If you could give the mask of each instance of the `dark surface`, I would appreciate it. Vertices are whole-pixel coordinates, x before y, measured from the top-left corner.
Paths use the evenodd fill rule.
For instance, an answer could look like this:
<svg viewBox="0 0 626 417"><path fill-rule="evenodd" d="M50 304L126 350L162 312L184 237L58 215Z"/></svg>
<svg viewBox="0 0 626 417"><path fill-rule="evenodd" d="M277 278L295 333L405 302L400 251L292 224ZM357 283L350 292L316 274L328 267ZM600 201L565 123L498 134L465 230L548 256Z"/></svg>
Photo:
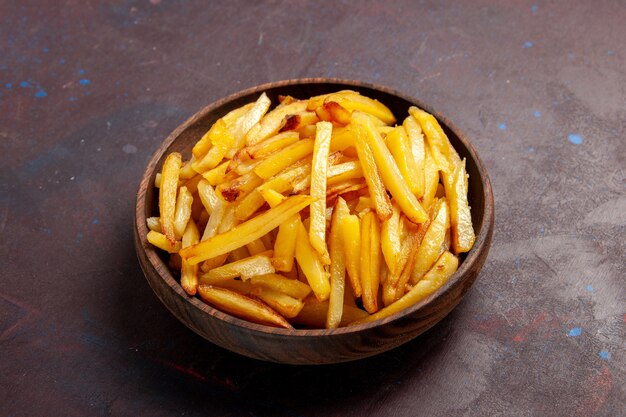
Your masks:
<svg viewBox="0 0 626 417"><path fill-rule="evenodd" d="M626 138L626 7L621 0L585 2L497 1L365 3L329 2L212 2L136 1L101 3L84 1L0 2L0 256L3 260L0 293L0 416L170 415L273 416L553 415L624 416L626 276ZM488 167L496 198L496 228L492 250L479 279L456 310L428 333L394 351L360 362L320 367L279 366L247 359L215 347L186 329L161 305L142 276L132 245L132 217L136 187L150 155L171 130L201 107L225 95L259 83L306 76L330 76L378 83L424 100L455 122L471 139Z"/></svg>

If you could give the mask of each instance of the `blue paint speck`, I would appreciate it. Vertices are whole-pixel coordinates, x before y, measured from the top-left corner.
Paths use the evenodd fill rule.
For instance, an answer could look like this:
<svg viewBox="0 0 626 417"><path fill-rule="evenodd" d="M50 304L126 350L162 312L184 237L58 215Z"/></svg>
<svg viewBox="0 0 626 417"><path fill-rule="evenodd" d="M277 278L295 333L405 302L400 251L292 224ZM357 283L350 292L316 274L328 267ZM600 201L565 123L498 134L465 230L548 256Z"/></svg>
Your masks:
<svg viewBox="0 0 626 417"><path fill-rule="evenodd" d="M541 236L544 236L545 234L545 228L544 226L540 226L539 231Z"/></svg>
<svg viewBox="0 0 626 417"><path fill-rule="evenodd" d="M498 125L498 129L503 130L503 131L507 129L507 127L505 123L501 123Z"/></svg>
<svg viewBox="0 0 626 417"><path fill-rule="evenodd" d="M30 85L28 81L23 81L19 83L20 87L25 88L30 87Z"/></svg>
<svg viewBox="0 0 626 417"><path fill-rule="evenodd" d="M607 53L608 56L613 56L615 54L613 50L608 50Z"/></svg>
<svg viewBox="0 0 626 417"><path fill-rule="evenodd" d="M530 48L534 45L533 44L531 41L526 41L523 45L522 47L525 49Z"/></svg>
<svg viewBox="0 0 626 417"><path fill-rule="evenodd" d="M83 69L81 69L77 72L81 75L85 74L86 71Z"/></svg>
<svg viewBox="0 0 626 417"><path fill-rule="evenodd" d="M40 98L47 97L48 95L44 89L41 89L35 93L35 97Z"/></svg>
<svg viewBox="0 0 626 417"><path fill-rule="evenodd" d="M576 327L569 330L568 335L568 336L573 337L577 337L581 335L582 331L580 327Z"/></svg>
<svg viewBox="0 0 626 417"><path fill-rule="evenodd" d="M64 63L66 62L65 59L60 59L59 62L60 65L66 64Z"/></svg>
<svg viewBox="0 0 626 417"><path fill-rule="evenodd" d="M41 228L41 231L49 235L53 234L52 233L52 230L49 228Z"/></svg>
<svg viewBox="0 0 626 417"><path fill-rule="evenodd" d="M541 112L539 111L534 111L533 114L535 118L540 118L541 116Z"/></svg>
<svg viewBox="0 0 626 417"><path fill-rule="evenodd" d="M12 88L12 84L10 83L6 83L5 86L6 89L10 89Z"/></svg>
<svg viewBox="0 0 626 417"><path fill-rule="evenodd" d="M533 14L538 12L539 6L537 4L533 4L531 7L531 11Z"/></svg>
<svg viewBox="0 0 626 417"><path fill-rule="evenodd" d="M583 138L581 135L575 134L574 135L573 133L568 135L568 139L570 143L577 145L579 145L583 143Z"/></svg>
<svg viewBox="0 0 626 417"><path fill-rule="evenodd" d="M536 151L534 147L529 147L527 150L528 153L534 153Z"/></svg>
<svg viewBox="0 0 626 417"><path fill-rule="evenodd" d="M83 79L85 78L81 79L80 78L79 83L82 85L88 85L92 82L88 79Z"/></svg>
<svg viewBox="0 0 626 417"><path fill-rule="evenodd" d="M586 286L586 290L589 292L593 292L594 290L592 285L590 284Z"/></svg>
<svg viewBox="0 0 626 417"><path fill-rule="evenodd" d="M47 53L51 50L47 47L43 47L45 48L42 48L42 51L45 53Z"/></svg>
<svg viewBox="0 0 626 417"><path fill-rule="evenodd" d="M101 224L100 223L99 219L95 218L97 219L93 219L92 222L92 224L97 225Z"/></svg>
<svg viewBox="0 0 626 417"><path fill-rule="evenodd" d="M68 101L74 102L72 101L77 101L77 97L72 96L68 98Z"/></svg>
<svg viewBox="0 0 626 417"><path fill-rule="evenodd" d="M599 352L599 357L604 360L609 360L610 358L610 353L608 351L604 350L603 350Z"/></svg>

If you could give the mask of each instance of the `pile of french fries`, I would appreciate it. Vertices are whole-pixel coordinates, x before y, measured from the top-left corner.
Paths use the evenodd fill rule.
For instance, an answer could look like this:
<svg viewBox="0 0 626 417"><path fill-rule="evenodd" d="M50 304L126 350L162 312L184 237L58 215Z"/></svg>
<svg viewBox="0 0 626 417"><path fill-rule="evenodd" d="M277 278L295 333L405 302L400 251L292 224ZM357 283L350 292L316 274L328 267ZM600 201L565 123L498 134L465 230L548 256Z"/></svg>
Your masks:
<svg viewBox="0 0 626 417"><path fill-rule="evenodd" d="M190 296L199 295L205 302L225 312L253 322L280 327L332 328L376 320L397 313L436 292L458 268L458 254L470 250L475 240L467 197L468 177L464 164L433 115L413 106L400 126L386 105L349 89L301 100L282 95L275 109L264 92L256 101L235 109L217 121L193 148L191 158L184 163L179 152L168 155L154 181L159 190L160 217L148 218L148 242L170 254L169 265L180 273L180 284Z"/></svg>

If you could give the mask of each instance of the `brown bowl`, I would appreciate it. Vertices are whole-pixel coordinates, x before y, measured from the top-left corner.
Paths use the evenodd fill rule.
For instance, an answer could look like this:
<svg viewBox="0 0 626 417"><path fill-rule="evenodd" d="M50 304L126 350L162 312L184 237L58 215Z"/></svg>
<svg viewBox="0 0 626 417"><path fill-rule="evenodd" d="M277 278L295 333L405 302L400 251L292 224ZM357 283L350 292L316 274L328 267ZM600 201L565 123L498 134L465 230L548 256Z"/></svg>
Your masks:
<svg viewBox="0 0 626 417"><path fill-rule="evenodd" d="M453 124L426 104L389 89L364 83L336 79L315 78L284 81L257 86L227 97L205 107L171 133L154 154L145 171L137 193L134 234L137 255L148 282L161 301L181 322L206 339L229 350L254 358L280 363L301 364L320 364L344 362L367 357L392 349L420 335L441 320L456 306L475 280L486 258L491 242L494 224L494 205L490 179L484 166L470 142ZM461 158L467 158L467 170L469 174L469 199L472 217L477 237L474 247L462 257L459 269L441 289L423 301L394 315L374 322L336 329L280 329L252 323L235 317L211 307L197 298L188 296L168 267L165 256L146 241L146 218L158 214L158 194L153 186L155 177L167 155L174 151L182 152L184 159L189 157L192 146L216 120L232 110L256 99L261 92L265 91L274 104L278 95L291 95L297 98L305 98L344 89L352 89L386 104L397 117L405 117L410 105L416 105L431 113L438 119Z"/></svg>

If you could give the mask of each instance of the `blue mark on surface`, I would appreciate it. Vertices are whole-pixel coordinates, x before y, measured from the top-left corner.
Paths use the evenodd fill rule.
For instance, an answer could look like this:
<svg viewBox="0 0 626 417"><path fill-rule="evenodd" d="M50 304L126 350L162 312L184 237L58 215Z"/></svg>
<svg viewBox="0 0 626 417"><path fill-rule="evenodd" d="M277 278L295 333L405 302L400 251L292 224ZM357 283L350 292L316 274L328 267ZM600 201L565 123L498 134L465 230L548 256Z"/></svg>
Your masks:
<svg viewBox="0 0 626 417"><path fill-rule="evenodd" d="M53 234L52 233L52 230L49 228L41 228L41 231L49 235Z"/></svg>
<svg viewBox="0 0 626 417"><path fill-rule="evenodd" d="M608 56L613 56L615 54L613 50L608 50L607 53Z"/></svg>
<svg viewBox="0 0 626 417"><path fill-rule="evenodd" d="M545 228L544 226L540 226L539 231L541 236L544 236L545 234Z"/></svg>
<svg viewBox="0 0 626 417"><path fill-rule="evenodd" d="M57 62L62 65L65 64L66 60L65 62L65 59L61 59Z"/></svg>
<svg viewBox="0 0 626 417"><path fill-rule="evenodd" d="M503 130L503 131L507 129L507 127L505 123L499 123L498 128L498 129Z"/></svg>
<svg viewBox="0 0 626 417"><path fill-rule="evenodd" d="M572 133L568 135L568 139L570 143L577 145L579 145L583 143L583 138L581 135Z"/></svg>
<svg viewBox="0 0 626 417"><path fill-rule="evenodd" d="M592 285L590 284L586 286L586 290L589 292L593 292L594 290Z"/></svg>
<svg viewBox="0 0 626 417"><path fill-rule="evenodd" d="M84 79L80 79L79 82L82 85L88 85L92 82L88 79L82 78Z"/></svg>
<svg viewBox="0 0 626 417"><path fill-rule="evenodd" d="M6 83L5 86L6 89L11 89L12 87L12 83Z"/></svg>
<svg viewBox="0 0 626 417"><path fill-rule="evenodd" d="M85 74L86 71L83 69L79 69L78 73L81 75Z"/></svg>
<svg viewBox="0 0 626 417"><path fill-rule="evenodd" d="M535 118L540 118L541 116L541 112L539 111L534 111L533 114Z"/></svg>
<svg viewBox="0 0 626 417"><path fill-rule="evenodd" d="M43 98L48 96L48 95L44 89L41 89L35 93L35 97L39 98Z"/></svg>
<svg viewBox="0 0 626 417"><path fill-rule="evenodd" d="M71 102L76 101L77 101L77 97L72 96L68 98L68 101L73 101Z"/></svg>
<svg viewBox="0 0 626 417"><path fill-rule="evenodd" d="M527 150L528 153L534 153L536 151L534 147L529 147Z"/></svg>
<svg viewBox="0 0 626 417"><path fill-rule="evenodd" d="M573 337L577 337L581 335L582 331L580 327L576 327L569 330L568 335L568 336Z"/></svg>
<svg viewBox="0 0 626 417"><path fill-rule="evenodd" d="M599 357L604 360L609 360L610 358L610 353L608 351L604 350L603 350L599 352Z"/></svg>
<svg viewBox="0 0 626 417"><path fill-rule="evenodd" d="M533 4L531 7L531 12L533 13L537 13L539 8L540 7L536 4Z"/></svg>
<svg viewBox="0 0 626 417"><path fill-rule="evenodd" d="M47 53L51 50L47 47L43 47L45 48L42 48L42 51L45 53Z"/></svg>
<svg viewBox="0 0 626 417"><path fill-rule="evenodd" d="M20 87L25 88L30 87L30 83L27 81L23 81L19 83Z"/></svg>
<svg viewBox="0 0 626 417"><path fill-rule="evenodd" d="M522 47L525 49L530 48L534 45L533 44L531 41L526 41L523 45Z"/></svg>
<svg viewBox="0 0 626 417"><path fill-rule="evenodd" d="M99 219L96 218L92 220L92 224L97 225L101 224L100 223Z"/></svg>

